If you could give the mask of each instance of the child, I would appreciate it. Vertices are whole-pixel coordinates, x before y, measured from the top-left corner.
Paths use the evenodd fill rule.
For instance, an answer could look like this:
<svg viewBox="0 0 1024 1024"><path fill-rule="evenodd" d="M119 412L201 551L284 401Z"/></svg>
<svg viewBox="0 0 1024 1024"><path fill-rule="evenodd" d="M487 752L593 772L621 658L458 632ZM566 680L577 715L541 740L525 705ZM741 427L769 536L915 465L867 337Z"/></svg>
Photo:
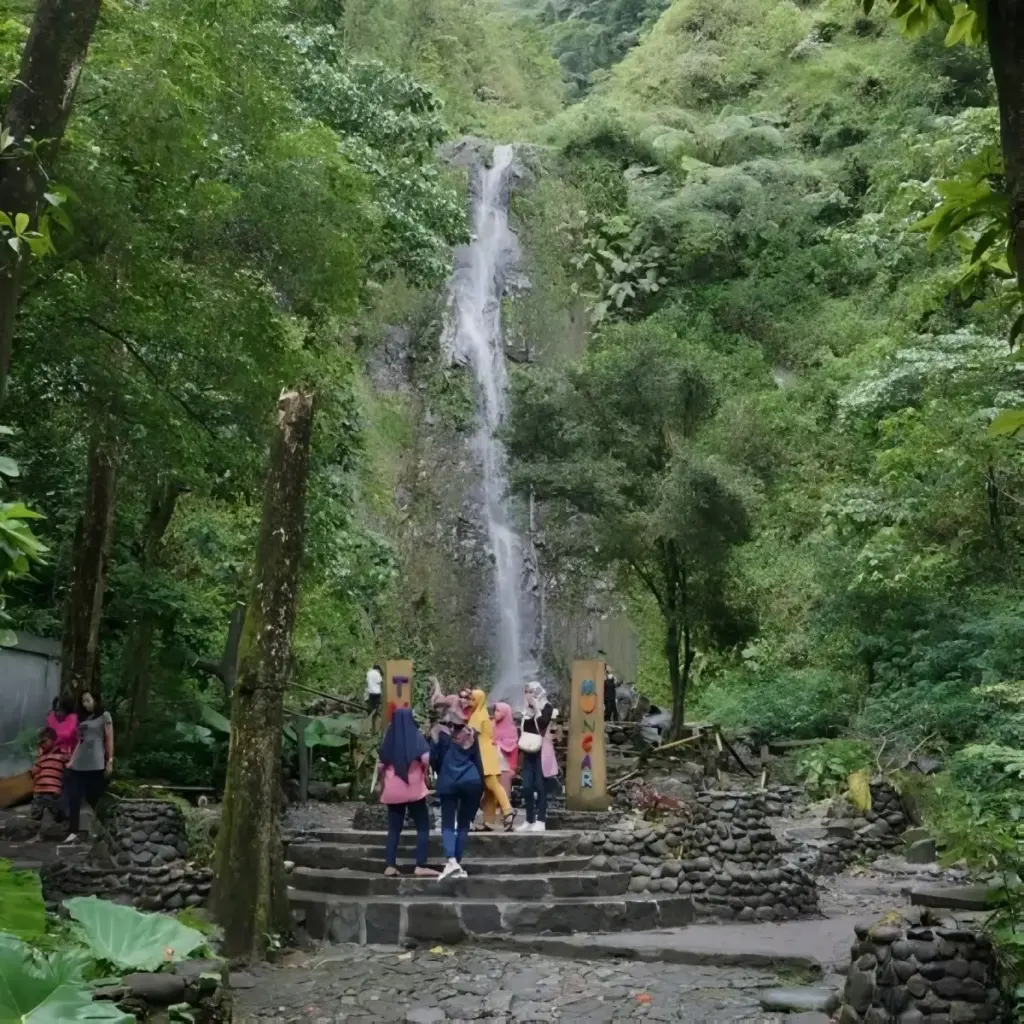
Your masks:
<svg viewBox="0 0 1024 1024"><path fill-rule="evenodd" d="M61 796L66 757L64 753L57 748L57 735L52 728L47 727L41 730L35 765L31 770L33 781L33 796L31 810L31 816L36 820L42 820L46 811L50 811L56 821L63 820L63 808Z"/></svg>

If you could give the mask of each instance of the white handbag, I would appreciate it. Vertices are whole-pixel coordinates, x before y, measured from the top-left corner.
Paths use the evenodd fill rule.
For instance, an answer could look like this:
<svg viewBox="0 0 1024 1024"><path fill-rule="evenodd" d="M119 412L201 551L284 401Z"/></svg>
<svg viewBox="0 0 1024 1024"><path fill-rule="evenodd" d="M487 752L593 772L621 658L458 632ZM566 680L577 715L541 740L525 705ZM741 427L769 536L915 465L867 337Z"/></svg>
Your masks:
<svg viewBox="0 0 1024 1024"><path fill-rule="evenodd" d="M519 737L518 745L520 750L526 753L536 753L540 751L542 747L542 738L538 733L526 732L522 732Z"/></svg>

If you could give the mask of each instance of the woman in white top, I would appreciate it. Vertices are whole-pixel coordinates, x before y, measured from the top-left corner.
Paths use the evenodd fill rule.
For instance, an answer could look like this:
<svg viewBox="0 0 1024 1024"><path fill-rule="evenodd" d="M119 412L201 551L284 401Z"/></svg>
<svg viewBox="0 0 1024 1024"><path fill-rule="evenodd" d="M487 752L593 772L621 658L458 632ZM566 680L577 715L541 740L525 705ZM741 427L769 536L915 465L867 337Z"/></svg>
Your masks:
<svg viewBox="0 0 1024 1024"><path fill-rule="evenodd" d="M368 716L373 720L379 717L382 699L383 674L379 665L375 664L366 673L365 697Z"/></svg>

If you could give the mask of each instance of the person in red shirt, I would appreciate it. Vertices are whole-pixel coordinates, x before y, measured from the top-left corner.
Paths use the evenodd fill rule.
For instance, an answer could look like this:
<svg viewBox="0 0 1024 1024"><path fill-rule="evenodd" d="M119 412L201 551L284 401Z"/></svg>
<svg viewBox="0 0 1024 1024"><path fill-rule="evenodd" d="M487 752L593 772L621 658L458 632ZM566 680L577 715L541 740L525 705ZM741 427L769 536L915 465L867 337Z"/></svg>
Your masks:
<svg viewBox="0 0 1024 1024"><path fill-rule="evenodd" d="M55 748L67 758L71 756L78 742L78 716L75 712L75 702L69 695L64 695L54 700L52 708L45 721L45 726L55 732Z"/></svg>
<svg viewBox="0 0 1024 1024"><path fill-rule="evenodd" d="M63 819L62 785L67 756L57 747L57 736L52 728L47 727L40 731L40 740L35 763L31 771L33 779L33 795L31 814L34 819L41 820L48 810L58 822Z"/></svg>

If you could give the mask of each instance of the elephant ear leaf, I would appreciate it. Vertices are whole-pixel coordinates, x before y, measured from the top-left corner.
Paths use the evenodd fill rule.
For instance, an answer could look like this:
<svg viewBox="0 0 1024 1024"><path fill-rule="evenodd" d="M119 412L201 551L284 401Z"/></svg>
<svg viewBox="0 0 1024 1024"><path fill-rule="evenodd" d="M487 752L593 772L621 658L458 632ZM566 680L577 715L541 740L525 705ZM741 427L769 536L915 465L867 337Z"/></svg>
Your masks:
<svg viewBox="0 0 1024 1024"><path fill-rule="evenodd" d="M64 904L74 920L78 922L82 936L94 957L108 961L124 970L153 971L165 964L182 960L204 945L206 940L200 932L184 925L172 917L145 913L92 896L67 899Z"/></svg>
<svg viewBox="0 0 1024 1024"><path fill-rule="evenodd" d="M45 906L42 894L39 873L32 871L15 871L8 860L0 860L0 932L6 932L25 940L32 940L44 934L46 926Z"/></svg>
<svg viewBox="0 0 1024 1024"><path fill-rule="evenodd" d="M863 814L871 810L871 801L870 780L868 771L864 769L851 774L847 779L849 797L854 806Z"/></svg>
<svg viewBox="0 0 1024 1024"><path fill-rule="evenodd" d="M0 1021L19 1022L23 1024L72 1024L101 1021L111 1024L132 1024L134 1017L121 1011L111 1003L93 1001L91 988L82 979L80 958L58 953L47 958L37 953L12 935L0 933Z"/></svg>

